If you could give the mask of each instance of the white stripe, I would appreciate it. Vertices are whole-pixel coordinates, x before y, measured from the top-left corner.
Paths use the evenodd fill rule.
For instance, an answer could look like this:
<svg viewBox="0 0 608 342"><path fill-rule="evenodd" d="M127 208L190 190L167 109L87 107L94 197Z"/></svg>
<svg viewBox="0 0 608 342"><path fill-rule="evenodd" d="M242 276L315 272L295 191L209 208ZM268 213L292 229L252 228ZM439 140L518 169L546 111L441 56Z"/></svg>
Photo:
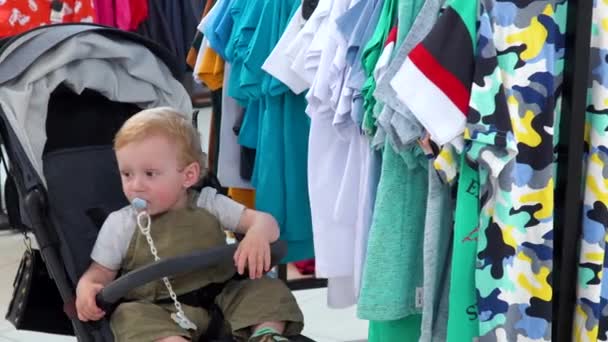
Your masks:
<svg viewBox="0 0 608 342"><path fill-rule="evenodd" d="M408 57L403 65L393 78L390 83L392 87L396 92L398 97L412 112L430 134L432 139L439 145L443 145L451 141L455 138L463 134L466 122L466 118L448 97L416 67L409 57Z"/></svg>

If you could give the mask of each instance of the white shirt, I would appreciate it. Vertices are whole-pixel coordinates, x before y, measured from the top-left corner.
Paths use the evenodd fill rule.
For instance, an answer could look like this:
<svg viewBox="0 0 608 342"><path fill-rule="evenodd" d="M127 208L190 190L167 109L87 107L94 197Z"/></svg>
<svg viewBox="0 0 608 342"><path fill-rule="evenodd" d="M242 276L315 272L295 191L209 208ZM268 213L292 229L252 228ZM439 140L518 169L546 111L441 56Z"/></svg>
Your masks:
<svg viewBox="0 0 608 342"><path fill-rule="evenodd" d="M307 21L302 17L302 6L300 5L288 25L281 38L263 65L262 69L289 87L293 93L300 94L310 87L310 83L291 68L293 62L293 58L287 54L288 48L295 40Z"/></svg>
<svg viewBox="0 0 608 342"><path fill-rule="evenodd" d="M354 259L353 252L356 217L355 213L358 193L359 173L345 176L347 165L358 164L349 153L352 141L339 137L332 124L335 112L332 108L330 86L335 81L328 78L338 45L331 30L336 30L335 19L347 10L351 0L321 0L319 4L321 11L331 10L326 23L322 27L328 28L315 36L316 44L311 45L311 50L321 49L322 52L317 73L307 97L309 101L307 112L311 118L311 125L309 139L308 171L309 191L314 238L317 276L330 278L352 276ZM353 124L350 128L353 135L357 130ZM340 77L342 73L334 73L334 76ZM325 46L319 46L322 41Z"/></svg>
<svg viewBox="0 0 608 342"><path fill-rule="evenodd" d="M316 41L319 39L319 32L324 32L332 2L332 0L320 0L316 9L292 42L287 47L286 52L286 56L292 61L291 68L294 72L307 82L308 86L311 86L316 75L318 65L319 65L322 48Z"/></svg>

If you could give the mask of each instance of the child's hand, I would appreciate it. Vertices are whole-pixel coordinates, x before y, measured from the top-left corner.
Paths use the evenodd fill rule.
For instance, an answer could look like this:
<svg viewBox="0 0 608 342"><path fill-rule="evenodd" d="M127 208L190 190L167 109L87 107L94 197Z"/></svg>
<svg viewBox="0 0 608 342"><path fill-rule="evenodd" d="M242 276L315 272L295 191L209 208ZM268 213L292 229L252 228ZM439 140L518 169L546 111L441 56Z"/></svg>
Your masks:
<svg viewBox="0 0 608 342"><path fill-rule="evenodd" d="M247 267L249 271L249 275L250 279L257 279L262 277L262 275L270 269L271 260L268 233L263 226L255 226L249 229L243 240L240 243L234 256L235 265L236 265L238 273L242 275Z"/></svg>
<svg viewBox="0 0 608 342"><path fill-rule="evenodd" d="M90 283L81 283L77 288L76 307L79 320L84 322L91 321L95 321L99 320L105 316L105 312L97 306L95 297L103 288L103 284L94 283Z"/></svg>

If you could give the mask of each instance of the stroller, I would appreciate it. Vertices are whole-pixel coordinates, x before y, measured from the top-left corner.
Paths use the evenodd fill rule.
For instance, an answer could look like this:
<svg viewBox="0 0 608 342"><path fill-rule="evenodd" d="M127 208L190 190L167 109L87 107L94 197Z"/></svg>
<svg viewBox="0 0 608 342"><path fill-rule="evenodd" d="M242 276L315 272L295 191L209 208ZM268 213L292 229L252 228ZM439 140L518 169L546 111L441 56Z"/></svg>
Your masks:
<svg viewBox="0 0 608 342"><path fill-rule="evenodd" d="M113 137L124 121L142 108L170 105L183 113L192 113L191 99L179 81L180 68L171 55L162 48L137 35L105 27L85 24L67 24L42 27L9 39L0 40L0 135L10 167L7 172L19 199L10 204L19 208L16 226L33 231L44 263L59 292L65 315L41 319L68 321L69 330L81 341L112 342L113 338L107 319L86 324L78 320L73 309L76 283L91 262L89 256L100 227L109 213L128 204L123 194L112 144ZM164 277L209 266L233 255L237 245L233 244L176 258L162 260L120 277L103 289L97 297L98 303L106 307L117 302L133 288ZM273 265L285 255L286 246L280 241L271 246ZM293 341L312 341L299 335ZM221 341L231 341L231 336L221 336Z"/></svg>

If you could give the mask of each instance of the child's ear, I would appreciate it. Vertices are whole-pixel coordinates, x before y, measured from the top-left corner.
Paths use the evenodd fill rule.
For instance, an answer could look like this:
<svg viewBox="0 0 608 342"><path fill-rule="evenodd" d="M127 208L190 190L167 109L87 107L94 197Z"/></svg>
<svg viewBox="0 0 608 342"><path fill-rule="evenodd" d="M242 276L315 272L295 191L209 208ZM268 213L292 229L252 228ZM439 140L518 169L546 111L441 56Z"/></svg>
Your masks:
<svg viewBox="0 0 608 342"><path fill-rule="evenodd" d="M183 184L185 188L189 188L194 185L199 181L200 176L200 172L201 172L199 163L195 162L193 162L185 167L184 172L184 184Z"/></svg>

